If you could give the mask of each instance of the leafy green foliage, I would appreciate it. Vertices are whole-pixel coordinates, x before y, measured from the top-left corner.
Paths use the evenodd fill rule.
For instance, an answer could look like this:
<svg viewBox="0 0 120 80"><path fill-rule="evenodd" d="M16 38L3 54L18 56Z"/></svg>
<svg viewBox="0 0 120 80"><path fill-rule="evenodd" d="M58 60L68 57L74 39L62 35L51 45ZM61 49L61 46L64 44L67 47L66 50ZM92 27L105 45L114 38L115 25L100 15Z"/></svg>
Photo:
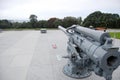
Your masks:
<svg viewBox="0 0 120 80"><path fill-rule="evenodd" d="M82 25L87 27L92 26L96 27L100 27L113 28L120 28L119 24L120 26L120 18L118 14L105 13L99 12L101 11L97 11L95 12L94 12L87 16L83 22L83 24Z"/></svg>
<svg viewBox="0 0 120 80"><path fill-rule="evenodd" d="M47 21L45 20L41 20L39 21L38 22L38 28L46 28L47 24Z"/></svg>
<svg viewBox="0 0 120 80"><path fill-rule="evenodd" d="M12 23L7 20L0 20L0 27L1 29L12 28L11 25L12 27Z"/></svg>
<svg viewBox="0 0 120 80"><path fill-rule="evenodd" d="M120 39L120 32L111 32L109 33L111 37L115 38Z"/></svg>
<svg viewBox="0 0 120 80"><path fill-rule="evenodd" d="M56 27L54 23L57 19L58 18L50 18L47 22L47 28L55 28Z"/></svg>
<svg viewBox="0 0 120 80"><path fill-rule="evenodd" d="M115 28L120 28L120 16L118 14L104 13L103 13L99 11L96 11L92 13L87 16L84 20L83 22L81 17L76 18L76 17L69 16L65 17L62 19L56 18L54 17L47 20L39 20L38 22L37 17L35 14L31 14L29 18L29 22L21 22L23 23L17 22L11 22L7 20L0 20L0 28L5 29L10 28L19 29L24 28L22 29L28 28L32 28L36 29L43 28L56 28L60 25L61 25L67 28L68 27L69 27L75 24L77 25L81 25L86 27L93 26L94 28L98 27Z"/></svg>
<svg viewBox="0 0 120 80"><path fill-rule="evenodd" d="M73 24L77 24L77 19L74 17L64 17L63 22L64 27L69 27L73 25Z"/></svg>
<svg viewBox="0 0 120 80"><path fill-rule="evenodd" d="M79 17L77 19L77 24L80 25L82 24L82 19L83 18Z"/></svg>
<svg viewBox="0 0 120 80"><path fill-rule="evenodd" d="M56 19L53 24L54 24L55 28L59 27L58 26L63 24L61 19Z"/></svg>
<svg viewBox="0 0 120 80"><path fill-rule="evenodd" d="M37 28L38 24L37 26L37 16L33 14L31 16L30 14L29 20L30 18L30 23L33 28Z"/></svg>

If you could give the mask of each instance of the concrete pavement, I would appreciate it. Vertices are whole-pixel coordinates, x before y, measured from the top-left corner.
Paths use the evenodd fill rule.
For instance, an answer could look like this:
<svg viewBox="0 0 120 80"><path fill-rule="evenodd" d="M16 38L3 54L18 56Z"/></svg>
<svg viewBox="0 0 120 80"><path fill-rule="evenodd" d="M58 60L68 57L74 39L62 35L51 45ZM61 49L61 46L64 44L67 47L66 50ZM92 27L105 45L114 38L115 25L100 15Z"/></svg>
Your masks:
<svg viewBox="0 0 120 80"><path fill-rule="evenodd" d="M23 32L17 31L7 31L9 32L4 32L0 34L0 40L1 38L0 43L0 80L26 80L27 70L31 61L34 51L36 43L37 38L39 37L37 32L33 31L21 31Z"/></svg>
<svg viewBox="0 0 120 80"><path fill-rule="evenodd" d="M0 80L78 80L78 79L75 79L65 76L62 72L62 70L63 66L67 63L67 59L66 59L61 58L61 56L67 55L66 49L67 45L67 36L62 32L58 30L50 30L46 33L48 34L41 34L40 31L4 31L1 33L0 34ZM103 78L98 76L93 73L90 77L83 79L79 79L79 80L106 80ZM120 66L113 74L113 80L119 80L120 78L119 73L120 75ZM120 48L120 41L116 39L114 42L115 46L119 46ZM56 48L53 47L53 45L56 45Z"/></svg>

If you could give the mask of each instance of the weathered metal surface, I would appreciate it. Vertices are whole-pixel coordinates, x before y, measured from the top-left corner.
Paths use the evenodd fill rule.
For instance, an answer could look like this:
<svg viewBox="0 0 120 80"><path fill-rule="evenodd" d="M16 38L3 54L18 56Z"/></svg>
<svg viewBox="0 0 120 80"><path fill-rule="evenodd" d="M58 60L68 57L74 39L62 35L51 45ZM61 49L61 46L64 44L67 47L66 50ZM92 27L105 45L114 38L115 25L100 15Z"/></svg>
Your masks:
<svg viewBox="0 0 120 80"><path fill-rule="evenodd" d="M89 76L91 71L94 71L96 75L102 76L103 77L107 80L111 80L112 78L112 74L115 69L120 65L120 56L119 47L114 47L112 43L112 38L110 38L110 36L107 32L95 30L91 29L76 25L74 25L66 29L61 26L59 26L59 30L60 29L67 35L69 40L68 39L68 44L67 49L68 55L64 58L68 58L69 60L68 65L64 67L63 72L68 76L75 78L81 78Z"/></svg>

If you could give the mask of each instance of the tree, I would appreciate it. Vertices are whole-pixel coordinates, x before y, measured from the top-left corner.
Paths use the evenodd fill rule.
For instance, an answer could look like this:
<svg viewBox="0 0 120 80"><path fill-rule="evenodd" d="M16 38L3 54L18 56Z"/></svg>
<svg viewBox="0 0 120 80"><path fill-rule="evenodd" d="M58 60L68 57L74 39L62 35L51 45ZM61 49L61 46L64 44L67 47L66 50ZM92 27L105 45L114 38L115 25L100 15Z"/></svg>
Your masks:
<svg viewBox="0 0 120 80"><path fill-rule="evenodd" d="M62 20L60 19L56 19L53 24L54 24L55 28L58 28L59 25L62 25Z"/></svg>
<svg viewBox="0 0 120 80"><path fill-rule="evenodd" d="M116 23L117 25L117 27L115 27L120 29L120 18L118 18Z"/></svg>
<svg viewBox="0 0 120 80"><path fill-rule="evenodd" d="M82 24L82 19L83 18L79 17L77 19L77 24L80 25Z"/></svg>
<svg viewBox="0 0 120 80"><path fill-rule="evenodd" d="M37 22L37 16L33 14L31 16L30 14L29 20L30 18L30 23L33 28L37 28L38 27Z"/></svg>
<svg viewBox="0 0 120 80"><path fill-rule="evenodd" d="M100 27L113 28L117 28L117 24L119 24L117 20L119 19L119 15L117 14L105 13L99 12L101 11L98 11L94 12L87 16L84 20L82 25L87 27L91 26L96 27Z"/></svg>
<svg viewBox="0 0 120 80"><path fill-rule="evenodd" d="M39 28L47 28L47 21L45 20L41 20L37 22L39 23L38 24Z"/></svg>
<svg viewBox="0 0 120 80"><path fill-rule="evenodd" d="M13 23L12 28L16 29L20 28L22 23L17 22L13 22L12 25Z"/></svg>
<svg viewBox="0 0 120 80"><path fill-rule="evenodd" d="M70 17L64 17L63 22L63 26L67 28L68 27L72 26L73 24L77 24L77 22L78 22L76 18L74 17L68 16Z"/></svg>
<svg viewBox="0 0 120 80"><path fill-rule="evenodd" d="M56 18L50 18L47 22L47 27L50 28L55 28L54 22L56 22L54 21L58 19Z"/></svg>
<svg viewBox="0 0 120 80"><path fill-rule="evenodd" d="M5 19L6 20L0 20L0 28L3 29L12 28L12 23L9 21Z"/></svg>
<svg viewBox="0 0 120 80"><path fill-rule="evenodd" d="M101 24L100 23L99 17L103 14L99 11L96 11L92 13L87 16L84 20L82 25L86 27L93 26L95 27L99 25L97 24Z"/></svg>

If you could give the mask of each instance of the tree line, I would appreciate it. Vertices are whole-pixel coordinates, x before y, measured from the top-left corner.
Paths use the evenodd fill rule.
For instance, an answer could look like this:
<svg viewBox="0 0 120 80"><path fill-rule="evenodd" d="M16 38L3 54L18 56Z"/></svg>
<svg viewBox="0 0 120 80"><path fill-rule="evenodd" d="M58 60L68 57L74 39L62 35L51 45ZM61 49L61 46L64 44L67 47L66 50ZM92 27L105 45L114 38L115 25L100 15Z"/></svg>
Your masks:
<svg viewBox="0 0 120 80"><path fill-rule="evenodd" d="M103 13L99 11L96 11L94 12L90 14L89 14L83 21L81 17L76 18L76 17L69 16L62 18L64 19L55 18L57 17L51 18L48 20L37 20L37 16L33 14L31 16L30 14L29 21L27 22L21 22L23 23L17 22L11 22L8 20L0 20L0 29L22 29L20 28L26 29L24 28L30 29L31 27L31 29L35 28L33 29L38 28L56 28L59 26L57 25L61 25L67 28L68 27L69 27L74 24L83 26L87 27L92 26L95 28L98 27L113 28L120 28L120 16L117 14L107 13Z"/></svg>

